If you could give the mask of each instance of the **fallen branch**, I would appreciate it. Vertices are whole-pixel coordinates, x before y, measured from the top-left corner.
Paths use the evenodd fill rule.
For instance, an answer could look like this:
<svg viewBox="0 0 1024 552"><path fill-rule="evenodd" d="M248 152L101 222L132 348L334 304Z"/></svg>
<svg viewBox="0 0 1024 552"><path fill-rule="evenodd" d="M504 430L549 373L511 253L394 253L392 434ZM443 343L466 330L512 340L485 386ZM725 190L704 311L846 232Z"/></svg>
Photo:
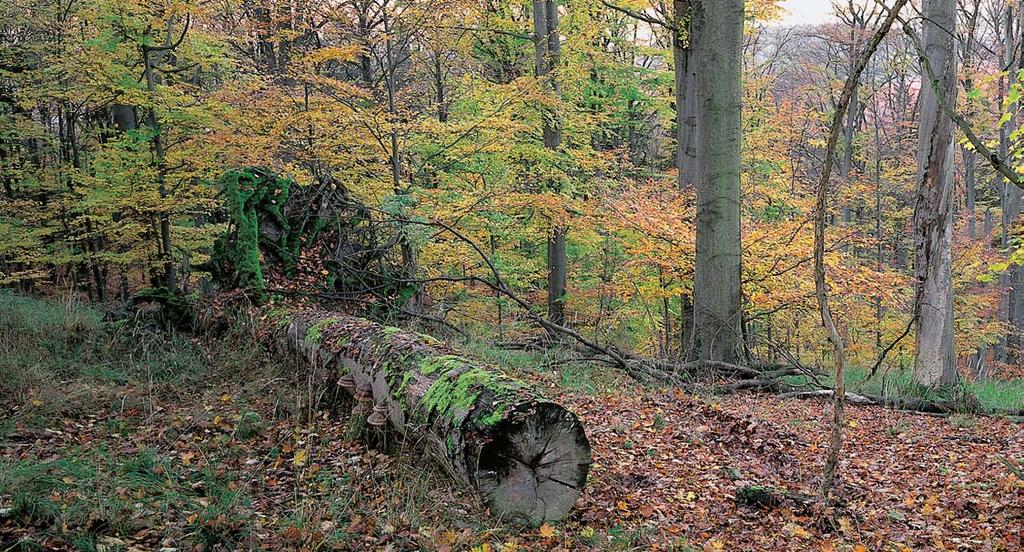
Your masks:
<svg viewBox="0 0 1024 552"><path fill-rule="evenodd" d="M938 415L967 414L985 417L1003 417L1017 422L1014 418L1024 417L1024 409L984 409L975 402L950 400L941 401L917 398L872 395L846 392L844 396L845 402L859 406L875 406L916 413ZM779 392L770 385L751 385L737 386L735 390L756 390L776 393L780 399L830 399L835 391L830 388L810 390L796 390ZM728 392L735 391L726 385L722 390Z"/></svg>
<svg viewBox="0 0 1024 552"><path fill-rule="evenodd" d="M764 391L775 393L791 393L794 387L774 379L769 379L760 378L756 379L743 380L717 387L714 391L719 394L729 394L741 391L748 390Z"/></svg>
<svg viewBox="0 0 1024 552"><path fill-rule="evenodd" d="M788 399L792 398L801 399L811 399L815 398L828 399L832 397L834 390L825 388L827 389L821 389L806 391L793 391L780 394L778 398ZM845 392L845 401L849 404L865 406L878 404L865 396L850 392Z"/></svg>
<svg viewBox="0 0 1024 552"><path fill-rule="evenodd" d="M800 493L796 493L779 488L757 485L747 485L737 490L735 497L737 503L751 507L770 509L778 506L788 500L802 507L812 507L818 504L817 497Z"/></svg>

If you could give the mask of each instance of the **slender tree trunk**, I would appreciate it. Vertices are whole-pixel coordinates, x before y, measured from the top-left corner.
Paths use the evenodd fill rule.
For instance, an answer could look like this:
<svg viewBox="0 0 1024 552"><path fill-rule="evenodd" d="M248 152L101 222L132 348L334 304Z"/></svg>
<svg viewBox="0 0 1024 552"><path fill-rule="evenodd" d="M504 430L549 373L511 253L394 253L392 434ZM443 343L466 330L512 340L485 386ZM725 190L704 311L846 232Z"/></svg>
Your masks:
<svg viewBox="0 0 1024 552"><path fill-rule="evenodd" d="M843 131L843 137L844 147L839 165L840 173L844 180L849 180L851 176L853 164L853 151L858 121L858 92L855 90L851 99L851 105L848 107L846 120ZM849 218L849 208L847 205L844 209L844 218ZM852 53L856 56L856 50Z"/></svg>
<svg viewBox="0 0 1024 552"><path fill-rule="evenodd" d="M393 23L384 4L381 9L381 21L385 35L385 54L381 67L384 80L389 121L389 161L393 193L397 196L408 196L411 192L402 182L403 159L399 131L400 116L397 96L399 88L398 63L396 59ZM404 220L398 220L398 242L402 260L402 271L405 279L411 281L417 279L418 269L417 252L408 235L408 228ZM422 286L413 282L408 300L407 308L416 311L424 302ZM403 206L399 219L404 219L405 211Z"/></svg>
<svg viewBox="0 0 1024 552"><path fill-rule="evenodd" d="M437 114L438 122L444 123L448 121L449 112L445 90L444 68L442 57L443 53L439 51L435 53L433 66L436 101L437 105Z"/></svg>
<svg viewBox="0 0 1024 552"><path fill-rule="evenodd" d="M173 259L173 253L170 226L170 216L166 209L169 196L169 192L166 185L166 169L164 165L165 154L162 136L155 106L150 106L147 112L147 125L152 133L152 144L158 167L157 175L158 183L158 192L162 202L161 210L158 215L159 241L163 269L162 284L170 291L177 289L177 277ZM156 85L155 67L158 63L149 47L143 44L142 49L147 90L151 99L155 102ZM172 23L168 20L168 34L165 47L168 47L171 40ZM159 55L163 52L154 52Z"/></svg>
<svg viewBox="0 0 1024 552"><path fill-rule="evenodd" d="M1011 364L1019 364L1021 357L1021 333L1024 326L1024 307L1021 293L1024 289L1024 270L1018 265L1012 265L1001 279L1004 289L1001 312L1009 328L1005 337L1001 356L1004 361ZM1004 54L1003 67L1007 68L1006 77L1000 77L1000 105L1016 81L1016 73L1019 63L1016 47L1016 14L1012 5L1005 8L1003 43ZM1017 222L1021 213L1024 194L1018 187L1000 176L1002 187L1002 248L1009 250L1012 246L1010 239L1013 227ZM1006 106L1011 115L1010 119L999 128L999 140L998 151L1001 159L1008 159L1010 138L1015 132L1017 120L1015 113L1016 105Z"/></svg>
<svg viewBox="0 0 1024 552"><path fill-rule="evenodd" d="M875 232L875 268L877 272L881 273L883 269L883 263L882 190L882 144L880 115L876 106L873 117L874 121L874 140L875 150L874 154L875 212L874 228ZM875 297L875 313L876 317L875 340L876 352L880 353L883 347L882 342L882 331L883 311L881 295Z"/></svg>
<svg viewBox="0 0 1024 552"><path fill-rule="evenodd" d="M690 33L692 1L688 0L674 0L673 5L674 12L672 26L673 54L675 82L675 90L677 149L676 157L678 174L677 184L680 189L688 189L693 187L697 179L696 146L696 97L695 93L696 79L696 66Z"/></svg>
<svg viewBox="0 0 1024 552"><path fill-rule="evenodd" d="M964 170L965 206L967 222L967 237L972 242L978 239L976 206L977 200L977 153L971 148L964 145L960 147ZM981 0L973 0L973 2L963 4L962 8L966 10L966 28L964 32L964 43L961 50L961 66L964 74L962 85L964 93L969 95L974 87L973 73L977 68L974 63L974 48ZM983 342L976 352L969 357L968 365L977 379L983 379L986 371L988 344ZM973 103L968 99L967 104L968 118L972 118L975 110Z"/></svg>
<svg viewBox="0 0 1024 552"><path fill-rule="evenodd" d="M978 239L977 230L977 216L976 209L977 185L976 166L977 154L971 149L965 146L960 148L964 166L965 208L967 216L967 237L972 242ZM969 360L969 366L978 381L985 378L989 343L982 343ZM965 89L970 90L969 85L965 85Z"/></svg>
<svg viewBox="0 0 1024 552"><path fill-rule="evenodd" d="M540 81L548 74L547 53L548 44L547 41L547 18L546 14L547 8L547 0L533 0L533 9L532 13L533 17L534 35L533 37L535 49L535 73Z"/></svg>
<svg viewBox="0 0 1024 552"><path fill-rule="evenodd" d="M853 185L854 153L855 144L862 108L859 97L859 83L856 83L846 113L845 122L843 126L843 147L842 154L839 160L839 170L843 180L844 187L849 191ZM848 57L848 73L854 72L858 61L861 48L862 33L868 24L863 15L851 3L848 16L850 17L850 37ZM854 223L854 211L851 205L852 201L848 199L842 206L842 225L848 227ZM849 249L848 244L844 242L841 246L844 252Z"/></svg>
<svg viewBox="0 0 1024 552"><path fill-rule="evenodd" d="M559 23L558 4L556 0L545 0L546 34L545 33L546 42L547 74L551 89L557 99L560 93L560 85L556 74L560 61L560 52ZM562 130L558 112L553 111L544 128L545 136L545 147L555 150L561 146L562 136Z"/></svg>
<svg viewBox="0 0 1024 552"><path fill-rule="evenodd" d="M372 51L372 47L369 36L370 32L369 23L370 18L369 11L370 2L363 3L357 2L354 4L358 13L356 19L358 37L363 43L364 48L358 57L358 62L360 74L360 78L365 88L369 89L373 88L372 61L370 55Z"/></svg>
<svg viewBox="0 0 1024 552"><path fill-rule="evenodd" d="M684 293L679 295L680 308L679 319L677 325L679 329L679 358L684 359L692 357L691 350L693 342L693 327L694 319L693 304L690 296Z"/></svg>
<svg viewBox="0 0 1024 552"><path fill-rule="evenodd" d="M567 255L566 248L567 228L560 226L556 226L549 237L548 242L548 317L551 322L565 326L564 303L564 297L566 293L567 267L566 259Z"/></svg>
<svg viewBox="0 0 1024 552"><path fill-rule="evenodd" d="M965 206L967 217L967 230L968 238L973 241L977 239L976 208L977 188L976 165L976 153L968 148L964 146L961 150L963 160L965 177L964 181L965 185Z"/></svg>
<svg viewBox="0 0 1024 552"><path fill-rule="evenodd" d="M740 157L741 131L741 64L744 12L744 0L724 0L713 5L703 2L696 4L691 28L696 65L702 69L696 84L697 118L697 210L694 294L694 353L699 359L738 362L743 360L741 301Z"/></svg>
<svg viewBox="0 0 1024 552"><path fill-rule="evenodd" d="M557 0L534 0L533 5L536 75L546 83L550 91L556 98L559 94L559 86L556 73L560 58L559 21ZM547 246L547 264L548 268L547 303L548 319L558 325L565 325L564 300L566 294L567 264L566 244L568 228L562 224L555 222L549 234ZM548 111L544 113L543 142L546 149L557 150L561 147L561 125L557 111Z"/></svg>
<svg viewBox="0 0 1024 552"><path fill-rule="evenodd" d="M13 164L14 154L7 151L16 151L12 142L10 149L0 146L0 164L3 168L0 172L0 180L2 183L4 192L7 198L11 200L15 199L15 192L13 186L14 179L8 171Z"/></svg>
<svg viewBox="0 0 1024 552"><path fill-rule="evenodd" d="M814 238L813 253L815 294L823 327L826 329L833 351L834 371L833 410L830 444L820 488L820 495L827 498L833 488L843 443L845 392L845 344L830 310L824 260L826 215L828 210L828 191L833 165L833 157L839 137L842 118L854 95L860 75L881 41L889 31L907 0L897 0L881 26L851 68L832 119L829 136L826 145L823 168L817 185L814 218Z"/></svg>
<svg viewBox="0 0 1024 552"><path fill-rule="evenodd" d="M956 6L954 0L926 0L924 8L924 40L925 54L938 82L922 87L919 129L917 195L914 215L916 296L918 309L914 379L918 384L930 387L952 385L957 379L953 334L953 299L951 265L952 250L953 122L942 112L936 89L953 105L957 92L956 69L956 43L951 31L956 26Z"/></svg>

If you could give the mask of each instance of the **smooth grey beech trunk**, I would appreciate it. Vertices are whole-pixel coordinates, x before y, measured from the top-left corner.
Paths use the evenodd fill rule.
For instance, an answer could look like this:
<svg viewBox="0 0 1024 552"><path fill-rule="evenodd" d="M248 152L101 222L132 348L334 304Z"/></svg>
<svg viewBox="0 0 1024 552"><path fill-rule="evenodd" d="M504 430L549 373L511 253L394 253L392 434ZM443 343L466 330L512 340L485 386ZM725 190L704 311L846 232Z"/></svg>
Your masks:
<svg viewBox="0 0 1024 552"><path fill-rule="evenodd" d="M703 360L739 361L742 357L740 194L741 142L741 62L744 9L744 0L723 0L715 3L699 2L694 7L690 41L697 69L696 90L697 219L694 294L694 326L692 354Z"/></svg>
<svg viewBox="0 0 1024 552"><path fill-rule="evenodd" d="M560 57L560 44L558 30L559 20L557 0L533 0L533 13L536 75L548 84L551 93L558 96L559 88L556 72ZM568 228L555 224L548 237L547 250L547 262L548 270L547 301L548 319L555 324L565 325L564 298L566 294L567 264L566 243ZM560 149L561 142L561 124L557 112L544 112L543 141L545 148L552 150Z"/></svg>
<svg viewBox="0 0 1024 552"><path fill-rule="evenodd" d="M924 48L937 82L922 87L917 160L918 164L916 205L914 215L916 292L919 309L916 337L916 357L913 374L916 383L930 387L953 384L957 377L953 336L953 298L951 269L952 225L953 122L943 113L936 92L937 87L949 103L954 103L957 92L956 49L955 37L949 31L956 28L956 0L926 0L924 7Z"/></svg>

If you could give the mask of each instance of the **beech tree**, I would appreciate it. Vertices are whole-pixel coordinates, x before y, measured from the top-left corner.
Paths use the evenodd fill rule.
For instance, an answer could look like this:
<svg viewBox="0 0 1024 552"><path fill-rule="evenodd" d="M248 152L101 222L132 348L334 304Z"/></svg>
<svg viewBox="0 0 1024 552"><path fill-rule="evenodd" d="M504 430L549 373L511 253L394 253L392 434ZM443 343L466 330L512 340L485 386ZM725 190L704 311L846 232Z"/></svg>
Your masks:
<svg viewBox="0 0 1024 552"><path fill-rule="evenodd" d="M953 151L953 122L941 109L938 93L952 105L957 94L956 48L955 37L951 32L955 27L957 18L955 0L928 0L924 6L923 18L925 58L921 62L929 65L936 81L921 89L921 110L918 135L916 203L914 214L916 299L918 311L914 379L918 384L930 387L953 384L957 378L953 325L952 253Z"/></svg>
<svg viewBox="0 0 1024 552"><path fill-rule="evenodd" d="M551 94L557 97L559 93L558 77L557 73L560 56L560 49L558 4L556 0L533 0L533 14L535 35L536 73L539 79L545 80ZM555 324L564 325L565 321L564 306L564 297L566 293L567 266L566 243L568 228L562 224L556 222L552 226L547 242L547 263L548 269L547 302L548 319ZM560 148L562 139L561 123L556 108L544 111L543 132L543 142L546 149L556 151Z"/></svg>
<svg viewBox="0 0 1024 552"><path fill-rule="evenodd" d="M743 357L742 334L742 315L740 209L741 78L744 0L727 0L716 4L701 2L694 6L690 43L695 49L695 63L701 69L696 80L697 126L696 140L697 176L696 251L694 285L694 355L703 360L739 361Z"/></svg>
<svg viewBox="0 0 1024 552"><path fill-rule="evenodd" d="M1011 5L996 5L990 11L990 24L1001 54L999 61L1001 71L998 80L998 100L1000 104L1006 103L1017 81L1017 75L1024 64L1019 47L1021 27L1020 12ZM1019 264L1014 263L1001 275L1000 282L1001 292L1000 319L1007 324L1008 330L997 350L999 360L1015 364L1020 361L1021 334L1024 327L1024 294L1020 293L1024 285L1024 271ZM1000 176L996 182L999 188L1001 212L1000 241L1002 247L1008 249L1012 247L1013 227L1021 215L1024 192L1011 182ZM1017 101L1010 101L1006 107L1008 116L998 130L998 153L1001 159L1007 159L1009 153L1011 138L1015 133L1017 124Z"/></svg>

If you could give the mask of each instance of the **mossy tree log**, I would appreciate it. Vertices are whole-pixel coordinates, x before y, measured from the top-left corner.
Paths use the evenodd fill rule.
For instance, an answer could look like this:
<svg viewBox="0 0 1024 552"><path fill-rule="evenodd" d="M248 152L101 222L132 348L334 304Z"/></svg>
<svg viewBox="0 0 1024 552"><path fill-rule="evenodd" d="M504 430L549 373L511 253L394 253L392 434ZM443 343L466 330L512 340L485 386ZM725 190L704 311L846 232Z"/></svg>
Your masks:
<svg viewBox="0 0 1024 552"><path fill-rule="evenodd" d="M334 381L344 379L364 401L372 400L374 410L385 415L388 427L417 442L455 479L474 487L488 507L498 515L520 518L538 525L544 521L564 519L583 488L591 462L590 446L579 419L561 406L545 400L530 387L495 370L479 366L429 336L380 325L355 317L320 311L271 311L281 345L299 354Z"/></svg>

